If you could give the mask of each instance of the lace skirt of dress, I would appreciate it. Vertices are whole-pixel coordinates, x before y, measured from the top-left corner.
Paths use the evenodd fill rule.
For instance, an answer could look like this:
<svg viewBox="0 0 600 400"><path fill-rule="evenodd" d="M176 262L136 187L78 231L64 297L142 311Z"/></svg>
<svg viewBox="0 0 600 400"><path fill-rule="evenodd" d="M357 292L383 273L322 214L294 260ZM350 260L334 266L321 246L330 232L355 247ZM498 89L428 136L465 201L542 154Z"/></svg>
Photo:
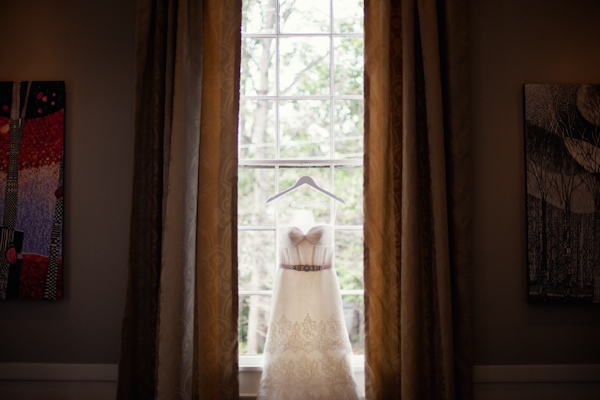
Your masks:
<svg viewBox="0 0 600 400"><path fill-rule="evenodd" d="M277 277L280 284L273 298L270 325L264 352L264 367L257 399L298 400L309 400L358 399L359 397L353 374L351 362L352 353L342 313L341 298L336 273L332 270L307 273L280 270L278 274L287 275Z"/></svg>

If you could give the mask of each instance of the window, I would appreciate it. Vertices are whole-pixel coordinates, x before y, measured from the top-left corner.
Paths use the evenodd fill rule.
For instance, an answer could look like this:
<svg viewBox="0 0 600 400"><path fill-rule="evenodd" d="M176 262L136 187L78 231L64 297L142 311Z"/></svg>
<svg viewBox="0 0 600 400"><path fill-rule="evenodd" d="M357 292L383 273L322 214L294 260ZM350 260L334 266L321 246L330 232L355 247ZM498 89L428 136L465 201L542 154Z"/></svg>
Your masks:
<svg viewBox="0 0 600 400"><path fill-rule="evenodd" d="M277 232L280 226L289 224L291 217L290 210L311 207L316 221L332 222L335 229L335 250L334 265L340 281L347 327L355 354L363 354L363 226L362 205L363 113L363 1L357 0L243 0L240 120L239 124L239 229L238 248L239 270L239 352L242 357L261 355L265 343L271 298L278 261ZM307 187L294 191L266 205L267 198L291 186L303 175L309 175L323 188L343 198L345 206Z"/></svg>

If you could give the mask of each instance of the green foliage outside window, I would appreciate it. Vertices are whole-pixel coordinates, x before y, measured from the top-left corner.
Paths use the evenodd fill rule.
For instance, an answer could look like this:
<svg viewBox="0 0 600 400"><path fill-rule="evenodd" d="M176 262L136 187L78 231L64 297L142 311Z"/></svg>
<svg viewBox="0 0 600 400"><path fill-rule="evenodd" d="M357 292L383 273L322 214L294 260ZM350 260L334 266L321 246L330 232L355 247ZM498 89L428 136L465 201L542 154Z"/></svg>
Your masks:
<svg viewBox="0 0 600 400"><path fill-rule="evenodd" d="M294 0L264 0L244 0L243 9L239 143L238 215L240 228L238 242L239 274L239 354L260 354L266 338L270 298L275 271L275 226L290 218L289 210L299 205L310 205L317 221L330 222L332 201L309 188L298 190L279 199L279 205L265 203L269 196L294 184L301 175L309 175L322 187L345 199L346 205L338 205L333 221L335 225L335 263L341 289L354 292L342 295L349 334L355 353L363 353L363 302L362 173L361 162L335 165L335 160L362 160L363 154L363 24L363 2L359 0ZM276 168L273 164L259 165L244 163L248 160L332 160L333 170L330 165L313 166L284 164ZM282 36L276 39L278 22Z"/></svg>

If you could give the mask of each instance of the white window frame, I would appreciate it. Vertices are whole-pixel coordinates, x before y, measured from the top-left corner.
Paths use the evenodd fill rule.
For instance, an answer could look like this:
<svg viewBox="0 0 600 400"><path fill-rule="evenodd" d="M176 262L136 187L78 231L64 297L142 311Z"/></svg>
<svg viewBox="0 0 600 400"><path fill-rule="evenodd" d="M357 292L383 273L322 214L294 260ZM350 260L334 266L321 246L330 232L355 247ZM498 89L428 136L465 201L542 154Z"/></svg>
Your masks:
<svg viewBox="0 0 600 400"><path fill-rule="evenodd" d="M242 33L242 39L257 39L272 38L275 43L275 95L240 95L240 101L251 100L268 100L274 102L275 114L276 140L275 144L276 152L275 159L239 159L239 167L265 167L274 169L275 177L275 194L284 189L279 187L279 167L312 167L329 168L329 178L330 188L334 188L335 167L363 167L362 153L358 158L344 158L334 159L336 139L334 132L334 102L340 100L364 100L363 95L335 95L334 67L334 42L336 38L364 38L364 33L297 33L292 34L280 33L279 1L276 1L276 20L274 33ZM280 159L280 127L279 100L328 100L330 104L329 126L330 134L330 158ZM279 38L306 38L308 37L322 37L329 38L329 63L330 95L287 96L279 94L279 75L280 67ZM239 361L240 371L247 374L240 377L240 393L251 392L257 387L256 377L251 378L251 374L262 371L262 355L247 355L239 354ZM273 235L277 234L279 205L275 203L275 224L267 225L238 226L238 231L271 231ZM353 355L353 367L359 387L364 388L364 355ZM239 296L250 295L272 295L273 290L238 290ZM344 225L334 226L335 231L362 231L364 225ZM364 297L364 290L349 290L341 288L341 295L360 295ZM330 27L332 31L334 25L333 0L329 0L330 8ZM334 200L330 200L331 221L335 221L335 209ZM275 239L276 269L279 255L279 245ZM239 143L239 155L243 146ZM335 254L333 263L335 264Z"/></svg>

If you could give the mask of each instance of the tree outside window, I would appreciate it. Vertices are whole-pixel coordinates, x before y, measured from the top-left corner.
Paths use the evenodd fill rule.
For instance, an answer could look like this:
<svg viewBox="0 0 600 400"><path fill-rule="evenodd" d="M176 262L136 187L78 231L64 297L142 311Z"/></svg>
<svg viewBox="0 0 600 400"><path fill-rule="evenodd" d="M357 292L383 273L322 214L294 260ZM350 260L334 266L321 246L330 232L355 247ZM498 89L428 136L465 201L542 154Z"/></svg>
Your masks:
<svg viewBox="0 0 600 400"><path fill-rule="evenodd" d="M262 353L267 333L270 304L278 258L277 229L289 219L291 210L299 206L310 206L316 219L332 221L335 228L335 267L340 283L348 332L355 354L363 354L363 237L362 228L363 88L364 55L363 20L363 0L243 0L241 77L240 87L238 212L239 222L238 252L239 272L239 355L257 355ZM275 202L266 205L266 198L293 185L302 175L309 175L323 188L343 198L347 204L339 207L330 199L309 188L297 190Z"/></svg>

